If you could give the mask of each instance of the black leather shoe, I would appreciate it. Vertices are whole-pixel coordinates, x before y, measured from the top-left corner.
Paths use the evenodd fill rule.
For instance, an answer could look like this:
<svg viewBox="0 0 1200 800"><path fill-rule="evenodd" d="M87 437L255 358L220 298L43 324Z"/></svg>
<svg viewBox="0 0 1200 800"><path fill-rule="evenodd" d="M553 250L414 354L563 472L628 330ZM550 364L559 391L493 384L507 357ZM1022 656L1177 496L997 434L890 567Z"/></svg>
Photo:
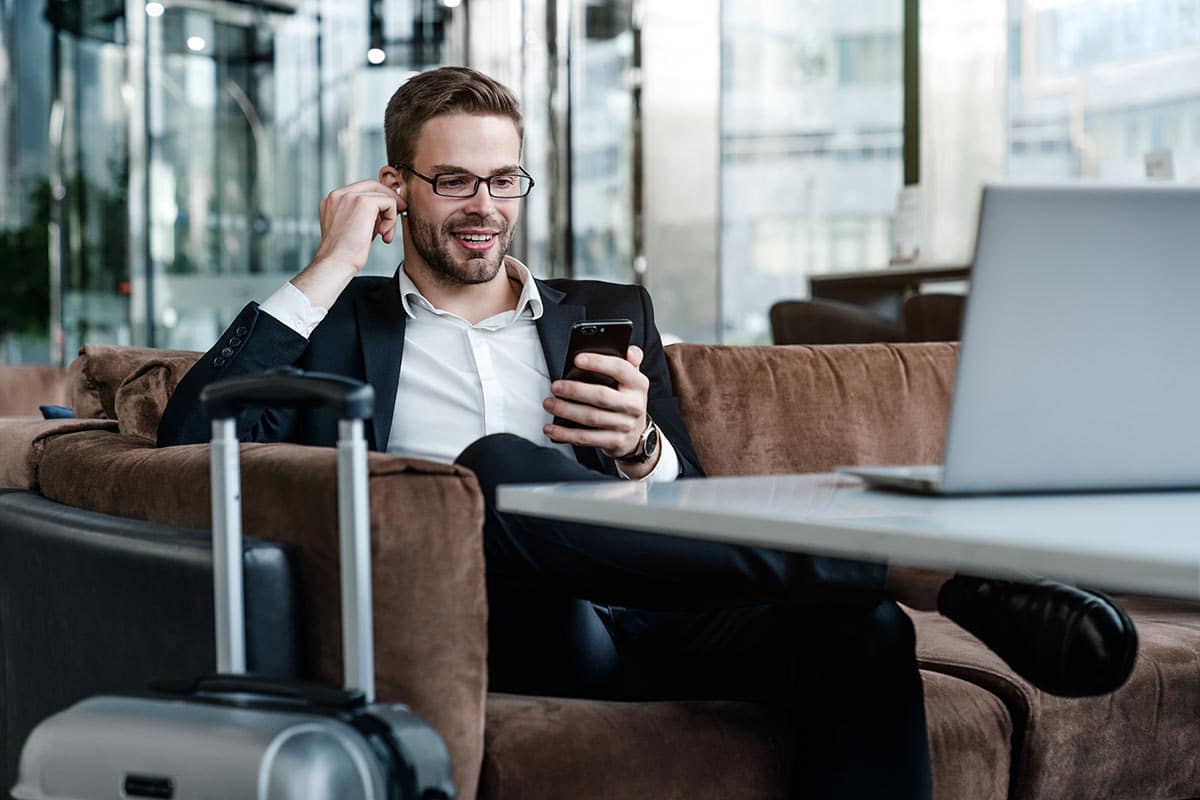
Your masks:
<svg viewBox="0 0 1200 800"><path fill-rule="evenodd" d="M1101 594L1049 581L1031 584L974 578L959 575L946 582L938 593L938 610L978 638L1026 680L1045 692L1058 696L1077 697L1105 694L1122 686L1132 672L1139 642L1131 619L1113 600Z"/></svg>

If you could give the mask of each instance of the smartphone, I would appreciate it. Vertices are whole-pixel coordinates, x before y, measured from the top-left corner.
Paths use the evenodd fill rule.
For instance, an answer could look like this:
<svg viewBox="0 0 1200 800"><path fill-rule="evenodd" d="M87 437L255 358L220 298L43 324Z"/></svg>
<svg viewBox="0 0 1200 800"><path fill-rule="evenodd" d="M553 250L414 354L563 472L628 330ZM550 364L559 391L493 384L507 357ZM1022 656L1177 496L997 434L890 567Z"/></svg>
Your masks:
<svg viewBox="0 0 1200 800"><path fill-rule="evenodd" d="M581 353L593 353L614 356L624 359L630 343L633 323L628 319L610 319L608 320L592 320L575 323L571 328L567 354L562 374L564 380L575 380L617 388L617 382L610 377L586 370L581 369L575 365L575 357Z"/></svg>
<svg viewBox="0 0 1200 800"><path fill-rule="evenodd" d="M574 380L617 388L617 382L610 377L574 366L575 358L579 353L594 353L625 358L631 338L632 322L628 319L611 319L607 320L592 320L575 323L571 329L567 353L562 374L564 380ZM583 426L571 420L556 417L554 423L565 427L578 428Z"/></svg>

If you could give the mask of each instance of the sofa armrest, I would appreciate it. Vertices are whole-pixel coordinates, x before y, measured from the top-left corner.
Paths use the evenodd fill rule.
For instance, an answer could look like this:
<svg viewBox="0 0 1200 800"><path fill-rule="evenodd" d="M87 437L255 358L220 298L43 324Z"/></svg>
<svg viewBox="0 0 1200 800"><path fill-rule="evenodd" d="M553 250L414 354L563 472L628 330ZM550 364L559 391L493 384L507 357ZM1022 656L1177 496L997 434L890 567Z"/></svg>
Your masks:
<svg viewBox="0 0 1200 800"><path fill-rule="evenodd" d="M454 760L455 778L464 798L474 797L482 757L486 668L486 598L482 540L483 501L473 474L459 467L372 453L369 458L376 678L379 698L407 703L440 731ZM286 543L294 548L300 587L302 656L307 676L335 686L342 683L336 494L336 453L333 449L284 444L243 444L241 466L244 528L247 534ZM210 528L209 452L207 444L158 449L140 437L97 432L60 437L49 443L41 460L40 479L43 495L59 502L115 515L190 527Z"/></svg>
<svg viewBox="0 0 1200 800"><path fill-rule="evenodd" d="M143 690L156 678L184 678L212 672L215 662L214 610L212 600L212 551L209 533L113 517L55 503L34 492L0 490L0 664L0 786L12 786L22 742L39 721L90 695ZM248 666L258 672L283 677L294 676L299 670L293 561L282 545L246 537L243 548Z"/></svg>
<svg viewBox="0 0 1200 800"><path fill-rule="evenodd" d="M0 488L11 489L38 489L38 469L47 442L58 436L88 430L117 430L116 421L96 419L64 419L44 420L36 418L0 418Z"/></svg>

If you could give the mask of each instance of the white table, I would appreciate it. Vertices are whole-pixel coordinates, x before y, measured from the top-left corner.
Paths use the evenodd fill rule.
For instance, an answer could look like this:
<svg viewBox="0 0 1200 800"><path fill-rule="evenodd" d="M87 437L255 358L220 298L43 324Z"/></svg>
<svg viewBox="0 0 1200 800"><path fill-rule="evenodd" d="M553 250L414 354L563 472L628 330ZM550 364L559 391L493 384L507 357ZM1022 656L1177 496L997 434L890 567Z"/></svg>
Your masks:
<svg viewBox="0 0 1200 800"><path fill-rule="evenodd" d="M1028 578L1036 575L1111 590L1200 599L1200 491L949 498L931 498L865 489L857 479L831 474L713 478L652 485L621 481L499 487L498 506L503 511L628 528L699 539L707 539L830 555L952 569L983 576Z"/></svg>

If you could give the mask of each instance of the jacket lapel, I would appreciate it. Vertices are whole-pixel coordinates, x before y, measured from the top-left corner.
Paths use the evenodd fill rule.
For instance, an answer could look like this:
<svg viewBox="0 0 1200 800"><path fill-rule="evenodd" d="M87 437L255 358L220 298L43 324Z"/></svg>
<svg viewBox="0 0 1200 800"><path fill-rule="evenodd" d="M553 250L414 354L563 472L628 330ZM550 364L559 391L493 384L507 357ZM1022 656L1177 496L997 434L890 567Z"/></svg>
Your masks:
<svg viewBox="0 0 1200 800"><path fill-rule="evenodd" d="M535 279L543 305L543 314L536 324L550 378L552 382L561 378L569 340L571 325L586 318L586 306L566 304L562 302L565 297L564 293L547 285L543 281Z"/></svg>
<svg viewBox="0 0 1200 800"><path fill-rule="evenodd" d="M396 281L392 280L380 285L377 289L359 296L356 300L356 320L361 344L366 381L375 389L374 419L372 427L374 432L373 445L376 451L386 451L392 424L403 351L407 317L402 304Z"/></svg>
<svg viewBox="0 0 1200 800"><path fill-rule="evenodd" d="M537 327L551 382L561 379L569 342L571 326L575 323L586 319L586 306L563 303L564 293L537 279L537 286L543 302L543 315L537 322ZM577 461L584 466L594 469L602 469L597 449L588 447L573 447Z"/></svg>

